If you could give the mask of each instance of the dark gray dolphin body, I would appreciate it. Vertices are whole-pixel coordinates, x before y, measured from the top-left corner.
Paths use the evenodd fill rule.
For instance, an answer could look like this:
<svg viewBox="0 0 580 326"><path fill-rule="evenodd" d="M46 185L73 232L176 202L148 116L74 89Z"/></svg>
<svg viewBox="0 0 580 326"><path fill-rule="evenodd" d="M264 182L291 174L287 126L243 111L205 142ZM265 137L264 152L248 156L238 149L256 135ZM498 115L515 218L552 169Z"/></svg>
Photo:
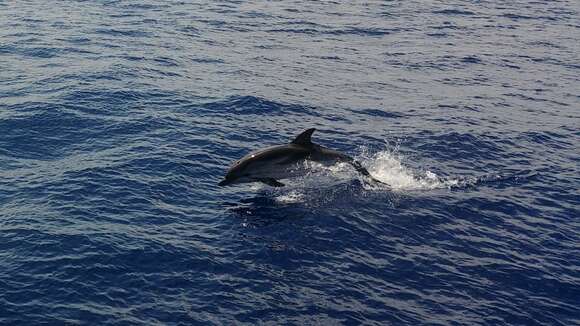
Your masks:
<svg viewBox="0 0 580 326"><path fill-rule="evenodd" d="M311 128L298 135L291 143L283 145L273 146L252 152L234 163L228 171L223 181L218 184L222 186L241 183L262 182L274 187L280 187L285 185L277 180L305 175L309 171L304 163L307 161L311 161L328 165L332 165L340 162L344 162L350 164L360 173L372 181L383 184L384 183L372 177L368 171L358 162L349 156L334 150L315 144L311 142L311 136L315 129Z"/></svg>

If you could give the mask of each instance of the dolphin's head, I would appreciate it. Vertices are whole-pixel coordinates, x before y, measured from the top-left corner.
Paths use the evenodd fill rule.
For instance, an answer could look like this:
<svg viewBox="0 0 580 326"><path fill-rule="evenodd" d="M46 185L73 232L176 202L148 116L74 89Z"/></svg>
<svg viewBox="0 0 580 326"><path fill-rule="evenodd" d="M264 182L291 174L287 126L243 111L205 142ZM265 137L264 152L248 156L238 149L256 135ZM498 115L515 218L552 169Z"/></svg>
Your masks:
<svg viewBox="0 0 580 326"><path fill-rule="evenodd" d="M220 186L225 186L235 184L251 182L254 181L248 176L250 175L247 170L249 165L247 161L243 160L238 160L231 166L226 175L222 181L217 184Z"/></svg>

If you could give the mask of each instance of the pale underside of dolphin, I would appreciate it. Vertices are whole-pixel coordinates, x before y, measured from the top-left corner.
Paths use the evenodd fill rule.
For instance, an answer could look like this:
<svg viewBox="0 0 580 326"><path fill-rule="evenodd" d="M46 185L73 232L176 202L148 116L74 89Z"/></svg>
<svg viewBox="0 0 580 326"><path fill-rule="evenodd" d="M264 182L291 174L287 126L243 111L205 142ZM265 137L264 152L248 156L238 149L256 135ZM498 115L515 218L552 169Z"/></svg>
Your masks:
<svg viewBox="0 0 580 326"><path fill-rule="evenodd" d="M334 150L312 143L311 136L316 129L312 128L303 132L294 139L291 143L264 148L250 153L239 160L235 161L228 171L224 179L218 184L221 186L236 184L256 182L261 182L274 187L281 187L285 185L277 180L303 176L309 172L306 162L316 162L328 166L343 162L350 164L352 166L368 180L385 185L386 184L372 177L368 171L358 162L349 156Z"/></svg>

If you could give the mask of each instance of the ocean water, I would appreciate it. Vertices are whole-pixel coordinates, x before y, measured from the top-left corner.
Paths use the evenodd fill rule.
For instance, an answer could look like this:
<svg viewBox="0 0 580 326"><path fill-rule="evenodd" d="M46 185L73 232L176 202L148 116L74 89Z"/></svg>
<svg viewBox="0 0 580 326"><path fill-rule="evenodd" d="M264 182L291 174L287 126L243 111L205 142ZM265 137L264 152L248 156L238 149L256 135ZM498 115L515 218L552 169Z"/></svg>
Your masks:
<svg viewBox="0 0 580 326"><path fill-rule="evenodd" d="M577 1L374 1L364 2L303 1L122 1L0 1L0 325L17 325L576 325L580 324L580 7ZM279 189L256 184L222 188L217 186L231 162L259 147L286 143L305 129L317 128L313 141L357 157L375 177L391 185L392 189L366 184L346 166L312 167L312 173Z"/></svg>

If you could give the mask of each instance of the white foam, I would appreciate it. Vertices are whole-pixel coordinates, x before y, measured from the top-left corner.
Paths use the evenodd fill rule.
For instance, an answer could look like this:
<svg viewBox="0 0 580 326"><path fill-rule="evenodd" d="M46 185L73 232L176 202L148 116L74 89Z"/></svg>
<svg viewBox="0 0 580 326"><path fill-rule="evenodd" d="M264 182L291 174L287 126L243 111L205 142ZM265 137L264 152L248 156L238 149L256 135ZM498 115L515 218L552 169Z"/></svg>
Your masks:
<svg viewBox="0 0 580 326"><path fill-rule="evenodd" d="M303 202L305 198L305 194L297 190L293 190L288 193L280 195L276 197L275 198L276 201L283 204L290 204L294 203Z"/></svg>
<svg viewBox="0 0 580 326"><path fill-rule="evenodd" d="M395 151L384 150L370 156L365 149L362 155L358 159L366 166L373 177L391 186L392 190L397 191L422 190L428 190L452 187L459 182L456 180L445 180L439 177L434 173L428 170L418 172L411 169L403 164L404 158L402 155L396 153L396 148ZM377 188L369 184L368 188L376 189Z"/></svg>

